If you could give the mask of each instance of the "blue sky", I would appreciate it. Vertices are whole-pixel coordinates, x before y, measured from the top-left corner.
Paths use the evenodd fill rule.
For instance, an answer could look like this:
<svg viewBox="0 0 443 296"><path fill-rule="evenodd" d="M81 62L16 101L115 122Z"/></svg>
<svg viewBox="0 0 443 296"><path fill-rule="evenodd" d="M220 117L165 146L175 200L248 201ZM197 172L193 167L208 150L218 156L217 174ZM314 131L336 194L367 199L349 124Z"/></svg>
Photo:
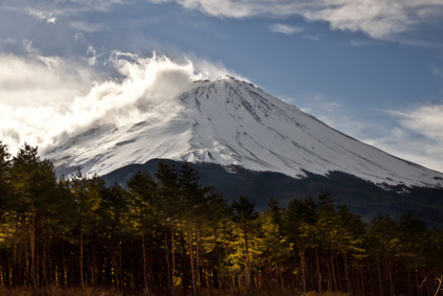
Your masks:
<svg viewBox="0 0 443 296"><path fill-rule="evenodd" d="M293 104L341 131L390 153L443 172L443 0L210 0L43 0L0 0L0 137L13 151L25 141L44 149L96 123L99 118L93 115L96 106L108 104L109 92L120 92L132 82L137 75L153 75L158 81L169 80L176 84L177 72L185 71L189 77L215 78L225 73L246 79L273 95ZM118 97L120 101L134 102L128 95ZM81 114L89 114L88 120Z"/></svg>

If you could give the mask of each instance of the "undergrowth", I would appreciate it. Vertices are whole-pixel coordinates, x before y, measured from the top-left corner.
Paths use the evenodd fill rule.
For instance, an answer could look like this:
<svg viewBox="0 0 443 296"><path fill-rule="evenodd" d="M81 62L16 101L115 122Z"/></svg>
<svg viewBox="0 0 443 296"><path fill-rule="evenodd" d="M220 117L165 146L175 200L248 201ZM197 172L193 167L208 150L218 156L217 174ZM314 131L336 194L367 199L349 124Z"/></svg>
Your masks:
<svg viewBox="0 0 443 296"><path fill-rule="evenodd" d="M107 287L86 287L83 289L79 287L64 288L55 286L45 289L47 290L39 288L36 295L33 292L32 288L27 287L11 288L0 287L0 295L3 296L145 296L145 295L142 290L130 289L123 289L117 293L115 289ZM199 295L202 296L305 296L301 292L293 289L285 288L280 288L269 290L255 290L249 292L243 289L234 289L233 291L211 288L202 288ZM159 291L152 291L148 294L146 296L168 296L168 291L164 290ZM347 294L339 292L322 291L322 296L346 296ZM185 292L178 288L175 294L177 296L192 296L192 291ZM311 291L306 294L306 296L318 296L319 292Z"/></svg>

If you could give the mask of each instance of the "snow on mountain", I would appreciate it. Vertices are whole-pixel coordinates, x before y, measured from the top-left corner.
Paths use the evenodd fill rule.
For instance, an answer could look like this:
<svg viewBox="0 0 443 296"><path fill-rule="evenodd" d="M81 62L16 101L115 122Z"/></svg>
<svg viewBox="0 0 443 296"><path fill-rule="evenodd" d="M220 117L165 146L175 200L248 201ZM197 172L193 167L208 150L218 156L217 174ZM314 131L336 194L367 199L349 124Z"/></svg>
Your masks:
<svg viewBox="0 0 443 296"><path fill-rule="evenodd" d="M235 164L250 170L279 172L292 177L299 178L305 175L305 171L325 175L332 171L339 171L351 174L378 184L443 187L443 174L397 158L336 131L320 121L296 108L270 95L253 85L228 76L224 76L214 81L196 81L182 94L151 106L144 106L145 112L132 117L126 123L118 125L98 125L92 129L71 139L64 144L54 149L45 156L53 160L58 171L68 173L80 168L84 173L104 175L128 164L142 164L151 159L160 158L182 161L216 163L225 166Z"/></svg>

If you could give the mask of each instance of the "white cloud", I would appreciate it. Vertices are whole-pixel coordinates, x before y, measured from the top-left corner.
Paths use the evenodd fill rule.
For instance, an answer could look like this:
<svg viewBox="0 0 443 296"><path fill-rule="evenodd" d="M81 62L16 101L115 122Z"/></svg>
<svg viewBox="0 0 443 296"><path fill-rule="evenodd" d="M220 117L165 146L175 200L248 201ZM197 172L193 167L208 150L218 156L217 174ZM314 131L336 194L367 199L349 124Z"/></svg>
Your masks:
<svg viewBox="0 0 443 296"><path fill-rule="evenodd" d="M364 123L355 119L350 116L351 112L346 106L341 105L338 100L324 95L319 94L313 96L308 99L298 101L294 99L286 101L292 104L299 105L298 107L303 111L317 118L337 130L345 133L360 140L359 135L364 135L364 131L366 127Z"/></svg>
<svg viewBox="0 0 443 296"><path fill-rule="evenodd" d="M293 34L302 32L303 30L302 28L291 26L279 23L278 23L270 26L270 29L272 32L285 34L287 35L291 35Z"/></svg>
<svg viewBox="0 0 443 296"><path fill-rule="evenodd" d="M28 14L36 18L38 21L42 22L55 24L57 19L53 15L53 13L49 12L41 11L33 9L29 7L26 7L25 10Z"/></svg>
<svg viewBox="0 0 443 296"><path fill-rule="evenodd" d="M12 151L24 141L38 145L44 144L48 132L64 125L62 116L66 111L66 105L76 97L86 94L92 85L92 79L96 76L89 70L78 64L63 60L56 57L46 57L34 54L27 57L0 54L0 138L11 147Z"/></svg>
<svg viewBox="0 0 443 296"><path fill-rule="evenodd" d="M332 29L356 32L363 32L376 39L390 39L397 34L414 29L422 25L431 25L439 22L443 16L443 2L439 0L367 0L363 1L347 0L316 0L304 1L298 0L294 1L280 0L194 0L149 0L154 3L176 2L188 9L198 10L210 15L218 17L243 18L261 15L271 15L281 17L299 15L310 21L325 21L329 23Z"/></svg>
<svg viewBox="0 0 443 296"><path fill-rule="evenodd" d="M42 151L88 129L93 125L110 123L116 125L124 124L131 116L141 114L147 109L164 100L172 98L188 88L194 80L213 79L221 75L231 73L222 66L205 61L194 62L189 59L181 63L175 62L164 56L141 57L134 54L114 52L106 62L119 74L108 79L103 79L85 63L79 64L63 60L57 57L46 57L35 55L25 58L12 55L0 55L0 127L0 139L9 146L12 152L16 151L17 147L25 141L33 145L38 145ZM96 77L96 82L91 82Z"/></svg>
<svg viewBox="0 0 443 296"><path fill-rule="evenodd" d="M436 30L435 36L441 35L441 20L443 16L443 1L439 0L334 0L295 0L291 1L287 0L144 0L156 4L174 2L190 10L197 10L209 15L221 18L245 18L257 16L285 17L300 16L309 21L323 21L329 23L332 29L337 30L356 32L363 32L375 39L394 40L416 45L431 46L438 41L425 37L430 41L422 40L418 37L409 39L402 35L409 32L417 35L417 29ZM59 17L64 17L93 9L106 12L111 10L115 5L132 4L134 1L124 0L57 0L57 10L53 4L32 2L29 0L25 0L19 5L11 1L4 5L5 9L19 10L24 8L27 13L46 23L55 23ZM88 27L86 23L73 23L74 27L84 31L91 30L95 32L104 29L96 26Z"/></svg>
<svg viewBox="0 0 443 296"><path fill-rule="evenodd" d="M16 44L17 42L17 40L13 38L8 38L4 40L4 43L11 44Z"/></svg>
<svg viewBox="0 0 443 296"><path fill-rule="evenodd" d="M71 27L79 31L90 33L100 32L101 31L106 30L106 28L104 25L95 23L86 22L74 21L75 22L71 22Z"/></svg>
<svg viewBox="0 0 443 296"><path fill-rule="evenodd" d="M92 73L88 70L55 57L45 57L37 55L25 58L12 55L0 54L0 93L1 103L16 107L26 104L29 105L40 105L49 103L63 98L76 96L82 94L88 87L88 81L92 80Z"/></svg>
<svg viewBox="0 0 443 296"><path fill-rule="evenodd" d="M443 159L441 156L443 152L443 105L427 105L408 110L386 112L379 110L372 110L370 116L365 116L365 113L354 114L344 105L338 103L339 100L320 95L316 95L308 100L299 100L291 99L286 101L292 104L299 104L302 110L316 117L332 127L363 142L378 148L397 157L419 164L438 171L443 172ZM377 118L380 120L373 120Z"/></svg>
<svg viewBox="0 0 443 296"><path fill-rule="evenodd" d="M403 111L392 111L388 112L397 120L397 125L390 129L387 129L380 124L379 129L384 131L384 136L374 138L366 137L366 142L396 156L425 166L438 171L443 172L443 160L441 156L443 152L443 105L426 105L414 109Z"/></svg>
<svg viewBox="0 0 443 296"><path fill-rule="evenodd" d="M440 147L443 147L443 105L426 105L413 110L400 112L396 111L391 111L392 114L400 116L401 119L400 122L402 126L431 140L437 141L442 144Z"/></svg>

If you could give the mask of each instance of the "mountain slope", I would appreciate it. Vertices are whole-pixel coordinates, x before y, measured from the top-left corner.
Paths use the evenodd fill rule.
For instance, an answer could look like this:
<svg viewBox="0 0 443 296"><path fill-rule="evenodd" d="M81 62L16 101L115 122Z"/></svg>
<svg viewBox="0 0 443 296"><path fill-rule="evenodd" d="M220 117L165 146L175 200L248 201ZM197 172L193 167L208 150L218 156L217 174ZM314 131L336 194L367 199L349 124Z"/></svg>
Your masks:
<svg viewBox="0 0 443 296"><path fill-rule="evenodd" d="M180 161L215 163L223 166L236 165L254 171L265 171L281 173L294 178L302 178L308 172L319 175L327 175L336 171L343 172L380 185L394 185L403 184L407 186L443 187L443 174L394 157L366 144L360 142L333 129L295 107L285 103L251 84L226 76L213 81L199 81L190 86L189 90L174 98L167 98L161 103L151 104L147 101L144 112L128 120L124 124L98 125L89 131L69 140L65 144L54 149L45 156L53 160L59 172L67 174L81 167L84 173L104 175L129 164L143 164L152 159L162 158Z"/></svg>

